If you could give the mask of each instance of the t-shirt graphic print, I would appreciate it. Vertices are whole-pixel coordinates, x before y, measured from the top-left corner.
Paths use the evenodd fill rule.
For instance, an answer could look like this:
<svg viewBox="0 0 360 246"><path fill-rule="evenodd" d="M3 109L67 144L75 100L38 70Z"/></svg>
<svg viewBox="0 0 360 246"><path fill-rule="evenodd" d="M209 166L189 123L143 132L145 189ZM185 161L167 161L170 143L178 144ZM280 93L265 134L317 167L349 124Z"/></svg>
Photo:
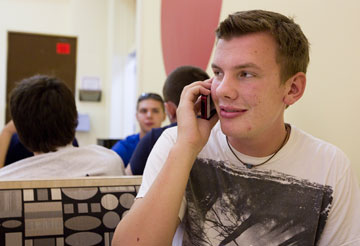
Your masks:
<svg viewBox="0 0 360 246"><path fill-rule="evenodd" d="M186 190L187 209L183 221L185 225L185 231L183 241L183 246L217 245L251 245L255 246L259 245L316 245L324 228L331 205L333 191L331 187L309 182L289 175L273 171L256 169L234 168L231 164L224 162L198 158L194 163Z"/></svg>

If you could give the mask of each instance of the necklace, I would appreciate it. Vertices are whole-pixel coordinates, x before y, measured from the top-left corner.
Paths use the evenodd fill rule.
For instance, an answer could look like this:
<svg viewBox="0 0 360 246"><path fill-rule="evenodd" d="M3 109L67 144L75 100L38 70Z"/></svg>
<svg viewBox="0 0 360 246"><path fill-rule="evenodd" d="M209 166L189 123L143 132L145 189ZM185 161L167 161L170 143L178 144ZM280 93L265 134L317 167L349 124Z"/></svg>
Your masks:
<svg viewBox="0 0 360 246"><path fill-rule="evenodd" d="M281 145L280 146L268 159L261 163L257 164L256 165L244 162L238 157L234 151L229 143L227 135L226 137L226 141L229 148L238 161L243 164L246 168L251 169L254 167L257 167L264 164L268 162L280 151L287 141L290 135L290 131L291 131L290 125L286 124L285 123L286 135Z"/></svg>

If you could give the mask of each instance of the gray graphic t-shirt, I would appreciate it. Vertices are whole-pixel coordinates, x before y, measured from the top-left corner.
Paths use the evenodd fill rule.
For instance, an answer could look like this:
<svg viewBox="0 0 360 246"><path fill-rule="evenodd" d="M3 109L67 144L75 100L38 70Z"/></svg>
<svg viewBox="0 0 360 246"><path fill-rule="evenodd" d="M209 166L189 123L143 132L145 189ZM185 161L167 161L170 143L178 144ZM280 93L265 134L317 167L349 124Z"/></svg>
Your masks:
<svg viewBox="0 0 360 246"><path fill-rule="evenodd" d="M187 209L184 219L185 231L183 245L271 245L316 245L324 228L332 200L332 187L324 186L297 179L291 176L271 171L241 168L237 170L231 169L223 162L206 159L197 159L193 167L186 191Z"/></svg>
<svg viewBox="0 0 360 246"><path fill-rule="evenodd" d="M350 168L350 161L342 151L335 146L312 136L291 125L291 133L288 142L269 162L256 168L248 169L236 159L226 143L226 136L222 133L220 124L216 124L212 131L208 142L199 154L193 166L179 213L181 223L175 235L173 242L173 246L186 245L246 245L260 246L267 245L306 245L331 246L346 245L353 246L360 245L360 224L358 220L360 216L360 193L357 181ZM142 184L137 197L144 197L166 161L169 152L176 140L177 128L173 127L165 131L156 143L148 159L144 172ZM270 157L251 157L236 151L237 156L247 163L261 163Z"/></svg>

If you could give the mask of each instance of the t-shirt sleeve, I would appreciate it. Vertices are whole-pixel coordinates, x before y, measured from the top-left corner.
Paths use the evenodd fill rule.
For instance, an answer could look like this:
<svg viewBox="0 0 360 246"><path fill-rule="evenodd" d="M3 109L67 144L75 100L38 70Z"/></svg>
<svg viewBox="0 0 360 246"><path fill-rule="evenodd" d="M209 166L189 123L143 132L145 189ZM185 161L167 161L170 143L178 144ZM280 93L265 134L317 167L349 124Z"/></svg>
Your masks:
<svg viewBox="0 0 360 246"><path fill-rule="evenodd" d="M125 170L125 166L121 157L116 155L116 156L113 157L113 169L109 175L112 176L116 175L120 175L121 176L126 175Z"/></svg>
<svg viewBox="0 0 360 246"><path fill-rule="evenodd" d="M153 144L151 140L152 138L152 131L151 131L143 137L138 144L131 158L129 163L130 163L133 176L134 175L142 175L144 170L147 159L153 147Z"/></svg>
<svg viewBox="0 0 360 246"><path fill-rule="evenodd" d="M128 164L130 157L130 155L129 155L123 140L119 140L112 148L112 150L116 152L121 158L126 167L127 163Z"/></svg>
<svg viewBox="0 0 360 246"><path fill-rule="evenodd" d="M319 245L327 245L325 246L334 245L346 245L350 246L360 245L360 225L359 221L360 215L360 191L358 181L353 172L349 160L345 157L340 157L344 160L338 160L344 162L342 173L335 186L332 205L330 209L329 216L323 233L321 237Z"/></svg>
<svg viewBox="0 0 360 246"><path fill-rule="evenodd" d="M142 182L137 197L138 198L144 197L160 171L164 164L167 159L170 150L176 141L176 137L177 129L176 127L166 129L155 144L147 160L143 175ZM182 219L184 215L186 203L184 197L183 199L179 213L179 218Z"/></svg>

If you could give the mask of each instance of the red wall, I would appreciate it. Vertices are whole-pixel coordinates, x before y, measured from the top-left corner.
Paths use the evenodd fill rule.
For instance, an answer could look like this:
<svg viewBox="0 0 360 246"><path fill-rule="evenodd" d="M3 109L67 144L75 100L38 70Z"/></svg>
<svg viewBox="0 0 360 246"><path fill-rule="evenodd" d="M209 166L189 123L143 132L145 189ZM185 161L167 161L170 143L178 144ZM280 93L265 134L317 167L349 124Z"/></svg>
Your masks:
<svg viewBox="0 0 360 246"><path fill-rule="evenodd" d="M170 0L162 0L161 9L161 34L163 57L165 69L167 75L175 68L182 65L191 65L200 67L206 71L215 40L215 30L219 22L222 0L182 0L178 1Z"/></svg>

